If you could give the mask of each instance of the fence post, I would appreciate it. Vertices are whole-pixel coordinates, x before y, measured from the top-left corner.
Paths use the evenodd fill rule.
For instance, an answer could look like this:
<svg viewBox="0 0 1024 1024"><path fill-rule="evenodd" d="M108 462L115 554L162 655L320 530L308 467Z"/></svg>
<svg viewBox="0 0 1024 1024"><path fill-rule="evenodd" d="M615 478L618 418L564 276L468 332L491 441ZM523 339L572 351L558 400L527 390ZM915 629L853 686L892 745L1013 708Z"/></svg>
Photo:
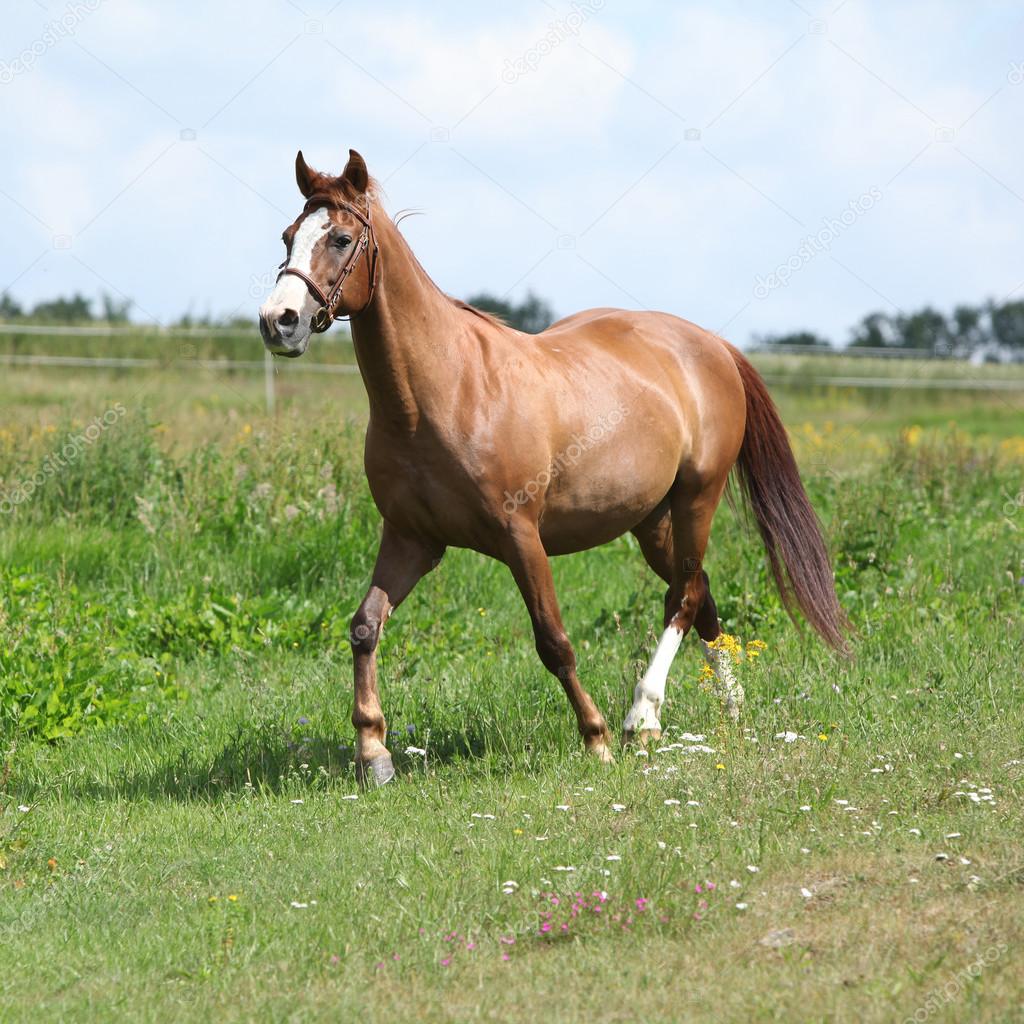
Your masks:
<svg viewBox="0 0 1024 1024"><path fill-rule="evenodd" d="M273 357L269 351L264 349L264 372L265 394L266 409L267 415L273 417L275 410L275 397L274 366Z"/></svg>

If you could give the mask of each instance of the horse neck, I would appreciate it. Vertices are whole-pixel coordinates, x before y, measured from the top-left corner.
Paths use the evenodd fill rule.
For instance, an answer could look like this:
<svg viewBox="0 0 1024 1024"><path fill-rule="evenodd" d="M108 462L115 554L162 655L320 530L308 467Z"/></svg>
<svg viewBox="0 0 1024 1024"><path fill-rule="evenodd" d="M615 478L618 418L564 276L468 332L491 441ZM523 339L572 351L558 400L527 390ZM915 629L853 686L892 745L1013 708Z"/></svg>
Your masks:
<svg viewBox="0 0 1024 1024"><path fill-rule="evenodd" d="M452 369L462 361L464 337L457 310L426 273L391 220L378 210L373 222L379 248L380 277L369 306L352 321L351 328L357 360L367 390L372 418L404 431L414 431L423 417L437 415L451 407Z"/></svg>

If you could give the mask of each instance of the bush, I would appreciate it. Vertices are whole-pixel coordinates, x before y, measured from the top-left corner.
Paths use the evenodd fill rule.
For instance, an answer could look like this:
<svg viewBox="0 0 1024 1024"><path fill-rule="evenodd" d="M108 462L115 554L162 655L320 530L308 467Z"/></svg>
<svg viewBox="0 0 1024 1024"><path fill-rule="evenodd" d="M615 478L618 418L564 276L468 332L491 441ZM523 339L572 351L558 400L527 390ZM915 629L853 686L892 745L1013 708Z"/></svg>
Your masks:
<svg viewBox="0 0 1024 1024"><path fill-rule="evenodd" d="M68 736L90 725L100 725L115 719L145 718L155 705L179 694L167 673L168 659L151 658L134 650L102 607L82 599L77 589L43 575L0 569L0 724L4 733L16 729L51 739Z"/></svg>

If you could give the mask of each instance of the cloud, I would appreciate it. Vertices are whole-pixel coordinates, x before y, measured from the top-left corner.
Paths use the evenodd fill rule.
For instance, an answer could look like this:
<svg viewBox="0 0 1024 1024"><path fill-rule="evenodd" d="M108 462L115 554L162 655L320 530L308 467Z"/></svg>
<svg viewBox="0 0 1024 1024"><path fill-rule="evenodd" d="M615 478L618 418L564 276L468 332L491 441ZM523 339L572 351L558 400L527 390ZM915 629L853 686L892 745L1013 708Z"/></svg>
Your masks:
<svg viewBox="0 0 1024 1024"><path fill-rule="evenodd" d="M1008 285L1024 191L1017 169L1024 156L1016 122L1024 90L1006 79L1019 13L999 0L980 13L950 1L851 0L839 9L808 3L811 19L793 4L598 5L573 31L563 31L570 4L498 7L458 2L430 9L408 3L305 14L277 0L257 0L245 12L191 0L174 9L142 0L129 6L105 4L0 94L5 106L0 141L9 157L0 169L0 190L41 215L54 232L75 235L108 204L71 252L160 318L175 316L188 306L217 311L252 305L250 280L280 260L280 231L300 207L290 165L300 146L314 165L339 171L350 145L360 149L386 185L389 208L424 207L429 213L403 227L425 265L442 286L458 293L536 289L562 313L599 304L641 304L676 312L745 340L751 332L807 327L840 337L858 316L884 304L872 287L903 305L977 300ZM873 184L883 189L884 200L837 242L833 254L869 283L863 284L825 256L767 299L749 304L754 280L792 253L802 237ZM0 253L0 282L12 280L50 243L50 231L0 195L0 229L15 242ZM67 254L48 257L15 290L28 301L75 286L97 291L102 282ZM38 32L40 20L25 7L9 18L7 59ZM935 136L943 125L958 129L951 143Z"/></svg>

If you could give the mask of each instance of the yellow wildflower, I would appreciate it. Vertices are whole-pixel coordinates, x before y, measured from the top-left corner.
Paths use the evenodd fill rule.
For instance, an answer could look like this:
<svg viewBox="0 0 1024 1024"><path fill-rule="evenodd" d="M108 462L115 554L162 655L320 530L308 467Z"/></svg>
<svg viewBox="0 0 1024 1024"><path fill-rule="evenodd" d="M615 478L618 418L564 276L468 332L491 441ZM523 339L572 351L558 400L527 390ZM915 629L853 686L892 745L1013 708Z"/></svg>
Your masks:
<svg viewBox="0 0 1024 1024"><path fill-rule="evenodd" d="M738 656L742 654L742 648L739 640L735 636L723 632L716 638L708 643L708 647L717 651L725 651L733 656Z"/></svg>
<svg viewBox="0 0 1024 1024"><path fill-rule="evenodd" d="M758 657L766 648L767 644L763 641L754 639L748 642L745 649L745 655L748 660L752 660Z"/></svg>

